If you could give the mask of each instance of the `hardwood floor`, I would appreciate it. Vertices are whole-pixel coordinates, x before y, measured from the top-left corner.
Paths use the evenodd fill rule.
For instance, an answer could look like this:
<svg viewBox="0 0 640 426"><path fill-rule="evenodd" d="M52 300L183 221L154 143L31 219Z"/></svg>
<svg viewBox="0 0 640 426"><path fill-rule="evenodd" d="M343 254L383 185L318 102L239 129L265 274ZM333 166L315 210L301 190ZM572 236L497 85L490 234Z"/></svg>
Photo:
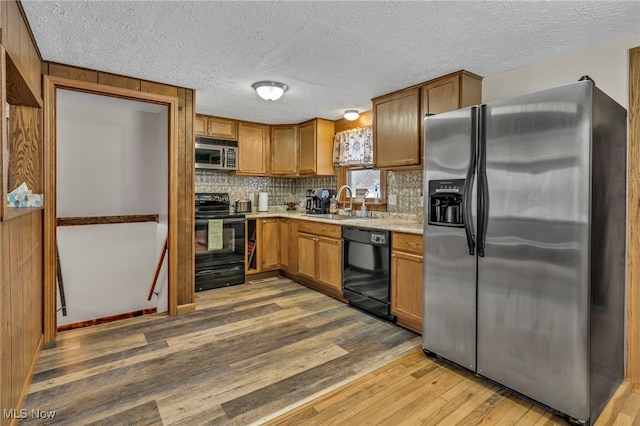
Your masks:
<svg viewBox="0 0 640 426"><path fill-rule="evenodd" d="M42 350L24 406L28 414L19 424L123 424L152 425L249 424L362 376L419 348L421 339L414 333L365 314L346 305L284 278L197 293L197 312L178 316L152 315L60 333L55 344ZM56 412L54 419L40 419L31 414L33 409Z"/></svg>
<svg viewBox="0 0 640 426"><path fill-rule="evenodd" d="M418 350L336 390L266 422L266 426L305 425L426 425L430 426L481 425L551 426L568 424L565 420L466 372L442 362L431 360ZM640 385L624 382L596 421L593 426L619 425L640 426Z"/></svg>
<svg viewBox="0 0 640 426"><path fill-rule="evenodd" d="M153 315L61 333L55 345L43 350L24 407L30 414L19 424L164 425L245 425L254 424L281 425L423 425L436 426L463 425L567 425L563 420L468 373L441 362L430 360L421 352L419 336L389 323L378 320L339 302L283 278L197 293L197 312L174 317ZM640 426L640 386L624 382L596 422L594 426L617 425ZM55 410L53 419L39 419L30 413L34 410Z"/></svg>

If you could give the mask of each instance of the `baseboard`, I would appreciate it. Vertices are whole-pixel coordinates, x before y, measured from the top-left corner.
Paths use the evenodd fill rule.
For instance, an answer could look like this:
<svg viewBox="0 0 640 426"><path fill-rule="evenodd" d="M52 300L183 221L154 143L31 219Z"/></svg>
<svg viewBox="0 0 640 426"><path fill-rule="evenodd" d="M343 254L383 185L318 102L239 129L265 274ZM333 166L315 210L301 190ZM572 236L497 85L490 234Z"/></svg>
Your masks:
<svg viewBox="0 0 640 426"><path fill-rule="evenodd" d="M279 270L275 270L273 271L269 271L257 273L246 274L245 277L245 281L246 283L252 281L267 278L280 276L280 272Z"/></svg>
<svg viewBox="0 0 640 426"><path fill-rule="evenodd" d="M60 332L80 328L101 324L120 320L130 318L151 314L157 313L157 308L152 308L136 311L120 314L110 316L91 320L74 323L63 325L57 327L57 331Z"/></svg>
<svg viewBox="0 0 640 426"><path fill-rule="evenodd" d="M197 309L195 303L190 303L188 304L179 305L177 306L176 315L186 314L185 313L193 312Z"/></svg>
<svg viewBox="0 0 640 426"><path fill-rule="evenodd" d="M20 413L28 392L33 376L42 347L44 343L44 336L42 333L35 351L28 371L20 394L16 406L16 412ZM18 425L18 418L13 418L10 423L11 426Z"/></svg>

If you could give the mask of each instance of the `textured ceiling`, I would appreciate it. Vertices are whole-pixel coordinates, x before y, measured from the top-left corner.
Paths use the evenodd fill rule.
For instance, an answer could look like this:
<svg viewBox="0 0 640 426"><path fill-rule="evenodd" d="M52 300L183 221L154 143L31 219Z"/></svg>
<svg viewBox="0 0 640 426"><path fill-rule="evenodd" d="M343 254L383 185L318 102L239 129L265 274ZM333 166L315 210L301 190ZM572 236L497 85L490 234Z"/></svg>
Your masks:
<svg viewBox="0 0 640 426"><path fill-rule="evenodd" d="M369 110L372 98L461 69L484 76L491 75L640 30L640 1L467 1L395 1L387 2L295 1L266 2L228 1L21 1L44 60L67 64L196 89L196 112L270 124L298 123L316 116L336 120L347 109ZM260 80L276 80L291 87L279 101L269 102L258 98L250 84Z"/></svg>

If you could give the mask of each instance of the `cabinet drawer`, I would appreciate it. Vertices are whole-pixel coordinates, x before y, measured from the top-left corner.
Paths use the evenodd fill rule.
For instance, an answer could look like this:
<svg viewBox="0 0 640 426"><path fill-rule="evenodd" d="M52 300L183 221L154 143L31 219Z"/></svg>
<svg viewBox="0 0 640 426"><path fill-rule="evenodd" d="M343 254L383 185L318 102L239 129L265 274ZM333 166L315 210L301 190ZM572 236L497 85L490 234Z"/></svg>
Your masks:
<svg viewBox="0 0 640 426"><path fill-rule="evenodd" d="M423 251L423 235L400 233L394 232L392 239L392 250L398 250L422 255Z"/></svg>
<svg viewBox="0 0 640 426"><path fill-rule="evenodd" d="M333 238L342 238L341 226L311 221L299 221L298 226L298 231Z"/></svg>

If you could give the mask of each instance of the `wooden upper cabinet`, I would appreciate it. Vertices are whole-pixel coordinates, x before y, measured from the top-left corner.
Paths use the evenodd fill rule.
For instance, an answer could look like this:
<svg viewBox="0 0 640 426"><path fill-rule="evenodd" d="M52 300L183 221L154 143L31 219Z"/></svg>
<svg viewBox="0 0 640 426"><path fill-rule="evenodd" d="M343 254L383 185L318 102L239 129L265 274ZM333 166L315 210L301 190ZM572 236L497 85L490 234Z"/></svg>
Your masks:
<svg viewBox="0 0 640 426"><path fill-rule="evenodd" d="M481 78L466 71L460 71L424 83L413 87L373 99L374 129L374 161L376 168L391 169L413 169L420 168L422 164L425 128L424 130L424 116L455 110L468 106L481 103Z"/></svg>
<svg viewBox="0 0 640 426"><path fill-rule="evenodd" d="M271 175L296 175L298 172L298 139L299 125L279 125L271 127Z"/></svg>
<svg viewBox="0 0 640 426"><path fill-rule="evenodd" d="M465 71L461 71L454 74L450 75L428 82L421 87L421 117L455 110L461 108L481 103L481 78Z"/></svg>
<svg viewBox="0 0 640 426"><path fill-rule="evenodd" d="M238 140L238 124L236 120L218 117L209 116L197 114L195 120L194 127L194 131L196 135L225 140Z"/></svg>
<svg viewBox="0 0 640 426"><path fill-rule="evenodd" d="M332 162L333 152L334 126L334 121L317 118L306 122L299 125L299 163L298 167L300 175L334 175L335 173Z"/></svg>
<svg viewBox="0 0 640 426"><path fill-rule="evenodd" d="M422 117L458 109L459 101L460 86L458 78L453 77L425 85L421 88L422 108Z"/></svg>
<svg viewBox="0 0 640 426"><path fill-rule="evenodd" d="M194 133L197 135L203 136L207 136L207 127L208 117L202 115L196 114L194 124Z"/></svg>
<svg viewBox="0 0 640 426"><path fill-rule="evenodd" d="M419 118L420 108L420 88L412 88L381 97L372 100L374 117L373 125L374 155L374 163L376 168L394 168L419 165L421 161L420 138L420 122Z"/></svg>
<svg viewBox="0 0 640 426"><path fill-rule="evenodd" d="M267 160L269 157L269 126L250 122L240 122L238 126L238 168L235 174L242 175L255 175L264 176L268 173Z"/></svg>

